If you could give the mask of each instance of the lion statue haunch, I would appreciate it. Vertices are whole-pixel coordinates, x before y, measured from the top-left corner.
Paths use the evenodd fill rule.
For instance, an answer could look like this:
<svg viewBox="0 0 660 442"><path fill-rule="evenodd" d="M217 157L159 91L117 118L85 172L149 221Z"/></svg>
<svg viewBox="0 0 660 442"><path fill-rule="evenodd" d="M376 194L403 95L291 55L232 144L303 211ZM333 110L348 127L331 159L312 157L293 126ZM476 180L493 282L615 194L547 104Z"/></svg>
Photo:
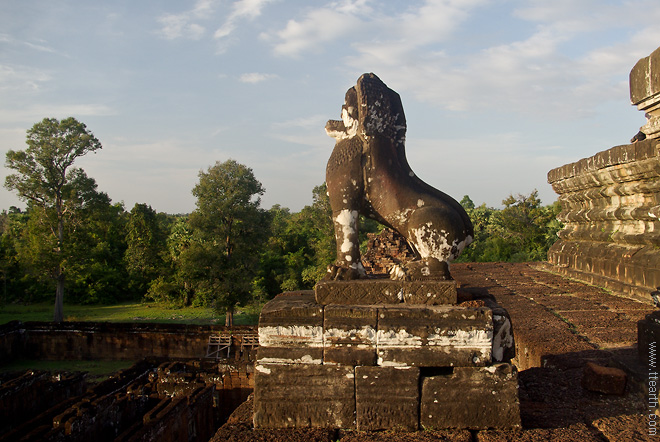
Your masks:
<svg viewBox="0 0 660 442"><path fill-rule="evenodd" d="M437 279L451 279L448 262L456 258L473 237L473 226L462 206L451 197L425 183L414 174L407 161L405 153L406 122L399 94L388 88L375 74L364 74L358 79L357 85L347 90L341 121L331 120L326 124L326 133L337 140L327 165L326 180L333 216L337 246L337 261L328 268L327 280L347 280L367 277L360 256L358 234L359 214L371 218L399 232L406 240L415 255L413 260L392 270L390 278L402 280Z"/></svg>

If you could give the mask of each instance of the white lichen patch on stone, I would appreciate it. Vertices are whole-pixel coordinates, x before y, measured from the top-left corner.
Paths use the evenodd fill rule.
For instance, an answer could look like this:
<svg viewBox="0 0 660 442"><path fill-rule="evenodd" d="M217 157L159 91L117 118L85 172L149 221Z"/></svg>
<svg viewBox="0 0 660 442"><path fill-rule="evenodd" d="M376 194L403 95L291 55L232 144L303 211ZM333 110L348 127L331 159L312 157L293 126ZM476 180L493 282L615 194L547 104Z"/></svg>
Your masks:
<svg viewBox="0 0 660 442"><path fill-rule="evenodd" d="M343 253L347 253L351 251L353 247L353 243L350 240L346 239L345 239L341 246L341 250Z"/></svg>
<svg viewBox="0 0 660 442"><path fill-rule="evenodd" d="M325 130L327 135L339 141L340 140L348 138L348 137L345 131L333 130L329 130L327 127Z"/></svg>
<svg viewBox="0 0 660 442"><path fill-rule="evenodd" d="M435 230L432 222L429 222L419 227L411 229L414 244L422 258L434 258L440 261L448 262L456 258L468 244L472 243L472 237L468 235L464 240L454 239L450 244L448 238L449 234L444 230Z"/></svg>
<svg viewBox="0 0 660 442"><path fill-rule="evenodd" d="M451 256L452 246L447 239L447 233L443 231L439 232L433 228L433 223L430 222L425 225L410 230L414 239L414 244L422 258L434 258L440 261L445 261Z"/></svg>
<svg viewBox="0 0 660 442"><path fill-rule="evenodd" d="M350 268L357 270L359 275L362 276L366 276L366 271L361 261L356 262L358 263L352 263L350 266Z"/></svg>
<svg viewBox="0 0 660 442"><path fill-rule="evenodd" d="M351 240L356 231L354 227L357 226L358 213L356 210L342 209L335 219L335 223L339 225L343 236L340 248L342 253L348 253L354 250L354 245ZM348 261L352 260L352 258L346 260Z"/></svg>
<svg viewBox="0 0 660 442"><path fill-rule="evenodd" d="M319 326L291 325L287 326L282 325L278 326L259 326L259 345L265 347L274 347L296 345L307 347L323 347L323 328Z"/></svg>
<svg viewBox="0 0 660 442"><path fill-rule="evenodd" d="M403 279L405 276L405 271L398 265L394 265L391 269L389 273L390 273L390 279L397 280Z"/></svg>
<svg viewBox="0 0 660 442"><path fill-rule="evenodd" d="M379 366L386 367L390 367L399 368L408 367L408 364L404 362L390 361L385 361L382 357L378 357L377 361L377 365Z"/></svg>
<svg viewBox="0 0 660 442"><path fill-rule="evenodd" d="M452 330L450 334L445 330L436 328L435 333L428 335L428 346L437 346L457 348L463 348L479 350L486 350L489 355L491 351L493 338L493 332L490 330L475 329L477 330Z"/></svg>
<svg viewBox="0 0 660 442"><path fill-rule="evenodd" d="M423 342L421 337L408 333L408 331L402 329L397 331L393 330L377 330L377 345L380 347L421 347Z"/></svg>
<svg viewBox="0 0 660 442"><path fill-rule="evenodd" d="M263 366L264 365L257 364L255 367L256 371L261 372L259 373L269 374L271 373L271 369Z"/></svg>
<svg viewBox="0 0 660 442"><path fill-rule="evenodd" d="M305 355L299 358L276 358L272 357L262 358L258 360L258 363L265 364L288 364L286 365L295 364L323 365L323 359L316 359L309 355Z"/></svg>
<svg viewBox="0 0 660 442"><path fill-rule="evenodd" d="M394 224L403 225L407 222L413 209L407 209L400 211L396 211L388 215L388 220L391 220Z"/></svg>
<svg viewBox="0 0 660 442"><path fill-rule="evenodd" d="M360 328L354 328L349 330L337 328L327 328L325 331L325 337L326 343L329 341L342 340L340 341L353 340L365 344L376 344L376 331L374 327L368 326L363 326ZM361 348L359 343L356 348Z"/></svg>
<svg viewBox="0 0 660 442"><path fill-rule="evenodd" d="M358 120L351 117L354 110L351 106L347 108L342 109L342 120L346 129L346 138L352 138L357 135L359 124Z"/></svg>

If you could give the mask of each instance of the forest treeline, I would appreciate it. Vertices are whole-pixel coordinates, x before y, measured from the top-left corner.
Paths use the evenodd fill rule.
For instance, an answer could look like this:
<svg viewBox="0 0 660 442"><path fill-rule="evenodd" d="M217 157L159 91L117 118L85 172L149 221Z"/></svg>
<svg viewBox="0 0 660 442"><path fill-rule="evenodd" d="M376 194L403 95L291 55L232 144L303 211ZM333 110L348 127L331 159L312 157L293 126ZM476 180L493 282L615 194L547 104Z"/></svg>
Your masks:
<svg viewBox="0 0 660 442"><path fill-rule="evenodd" d="M176 215L156 212L148 203L136 204L128 210L122 203L113 203L106 193L98 191L95 181L73 165L75 158L101 146L83 124L71 119L61 120L45 119L28 131L28 148L24 151L8 151L6 165L17 173L7 177L5 187L16 192L27 204L25 211L12 206L0 214L0 272L2 279L2 303L52 300L54 293L72 303L110 303L144 299L167 303L173 306L192 305L211 306L226 314L229 323L235 306L266 300L283 291L313 288L335 257L335 243L329 203L324 183L311 190L313 202L298 212L276 205L268 209L262 208L260 198L265 190L250 168L233 160L221 161L199 173L199 181L192 190L197 206L193 213ZM502 209L475 205L467 195L460 201L475 225L475 241L461 254L460 261L543 261L561 226L557 220L558 204L543 206L535 190L531 194L506 197ZM372 220L361 219L361 239L365 248L367 233L379 231L382 227Z"/></svg>

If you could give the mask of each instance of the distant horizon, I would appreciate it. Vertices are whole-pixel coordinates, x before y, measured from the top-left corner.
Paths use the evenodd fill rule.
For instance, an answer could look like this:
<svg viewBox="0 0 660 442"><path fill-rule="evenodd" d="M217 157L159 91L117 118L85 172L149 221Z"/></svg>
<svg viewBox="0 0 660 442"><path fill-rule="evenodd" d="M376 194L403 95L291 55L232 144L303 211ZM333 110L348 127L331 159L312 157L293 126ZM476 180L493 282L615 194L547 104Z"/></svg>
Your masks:
<svg viewBox="0 0 660 442"><path fill-rule="evenodd" d="M558 2L465 0L460 2L419 0L402 5L394 1L348 0L309 3L299 0L199 0L183 5L178 2L85 2L77 0L62 4L36 0L5 4L0 19L0 152L25 149L25 132L42 119L76 117L101 141L104 149L77 162L109 197L129 209L136 203L146 203L161 213L184 214L194 210L195 200L191 193L200 172L217 162L233 159L251 168L265 188L261 207L279 204L295 212L312 203L312 189L325 181L325 166L335 143L323 131L326 120L339 118L344 95L362 73L373 72L401 96L408 125L406 152L412 168L420 178L459 201L467 194L478 205L501 208L501 201L511 194L529 195L536 188L545 206L558 198L547 182L548 171L628 142L645 122L644 114L629 103L628 75L634 64L660 46L660 4L651 0ZM0 191L0 208L26 206L4 187Z"/></svg>

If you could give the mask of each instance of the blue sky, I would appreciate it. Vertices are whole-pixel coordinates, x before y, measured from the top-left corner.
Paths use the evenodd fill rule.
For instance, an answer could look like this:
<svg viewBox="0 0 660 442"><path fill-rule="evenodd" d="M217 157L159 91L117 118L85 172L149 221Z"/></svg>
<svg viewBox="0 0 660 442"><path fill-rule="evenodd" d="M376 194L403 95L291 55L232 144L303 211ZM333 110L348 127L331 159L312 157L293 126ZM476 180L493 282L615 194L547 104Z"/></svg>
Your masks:
<svg viewBox="0 0 660 442"><path fill-rule="evenodd" d="M45 117L74 117L85 123L103 144L103 149L77 162L115 202L123 201L129 210L137 201L168 213L187 213L196 207L191 191L201 170L230 157L250 167L266 189L261 205L280 204L295 211L311 203L311 189L325 180L325 165L335 142L322 130L327 119L338 119L345 92L363 72L373 72L401 95L408 123L407 152L411 167L423 180L460 200L466 193L476 202L498 207L508 195L538 190L545 204L557 198L545 179L548 170L629 141L646 119L629 101L628 75L635 62L660 46L660 4L655 0L456 0L396 1L208 0L186 1L140 0L4 0L0 5L0 153L25 148L25 131ZM25 205L3 187L0 191L0 209Z"/></svg>

